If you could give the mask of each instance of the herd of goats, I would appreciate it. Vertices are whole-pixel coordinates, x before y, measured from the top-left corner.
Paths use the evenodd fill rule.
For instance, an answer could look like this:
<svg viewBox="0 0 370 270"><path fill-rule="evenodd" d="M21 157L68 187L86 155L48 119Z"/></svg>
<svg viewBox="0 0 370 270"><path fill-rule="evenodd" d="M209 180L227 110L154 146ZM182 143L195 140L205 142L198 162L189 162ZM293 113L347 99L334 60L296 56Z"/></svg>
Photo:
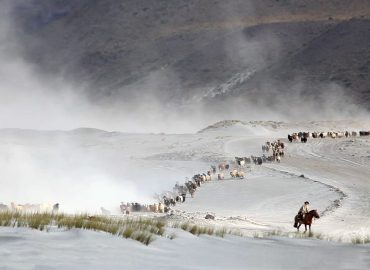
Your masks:
<svg viewBox="0 0 370 270"><path fill-rule="evenodd" d="M143 212L166 213L170 212L172 207L179 203L185 203L188 194L193 198L197 189L207 182L213 179L224 180L226 175L230 175L229 179L245 179L245 174L244 170L246 166L251 164L258 165L269 162L280 162L284 154L285 144L280 140L273 142L267 142L262 145L262 156L239 157L235 157L235 161L231 162L220 162L218 166L212 165L207 172L194 175L191 179L186 178L185 182L181 185L176 183L172 191L168 191L157 197L158 202L150 205L137 203L121 203L120 210L122 214L129 214L132 212ZM342 132L299 132L288 134L288 142L299 142L306 143L309 138L327 138L325 137L335 138L363 136L370 136L370 131L353 132L346 131ZM0 211L38 212L43 212L58 213L59 209L59 203L53 204L19 204L11 203L10 206L0 203ZM110 215L111 212L101 207L102 215Z"/></svg>
<svg viewBox="0 0 370 270"><path fill-rule="evenodd" d="M267 142L262 145L262 156L239 157L235 157L235 162L221 162L218 166L212 165L210 169L205 173L197 174L192 177L191 180L187 179L183 185L176 184L174 187L172 192L166 192L157 198L159 203L148 205L137 203L121 203L120 207L122 214L128 214L132 212L145 212L166 213L171 211L171 207L175 206L176 204L185 202L188 193L192 197L194 197L195 191L205 183L214 179L221 180L225 180L225 174L229 174L231 178L236 178L245 179L245 174L244 169L247 164L261 165L268 162L276 162L280 163L282 157L284 157L285 144L280 140L273 142ZM301 141L303 144L307 142L308 138L324 138L328 137L332 138L336 138L362 136L370 136L370 131L353 132L346 131L342 132L300 132L288 134L288 142ZM233 164L233 169L231 169L231 164Z"/></svg>
<svg viewBox="0 0 370 270"><path fill-rule="evenodd" d="M129 214L132 212L143 212L166 213L170 212L172 207L179 203L184 203L188 194L193 198L196 190L204 184L214 179L220 180L224 180L226 175L230 175L229 179L245 179L245 174L244 170L248 163L249 164L261 165L267 162L280 162L282 157L284 156L284 150L285 146L283 142L279 140L272 142L267 142L262 145L263 156L235 157L235 162L222 162L217 165L211 165L210 169L205 173L196 174L190 179L187 178L182 185L176 183L172 191L168 191L157 197L158 203L151 204L129 203L121 203L120 209L123 214ZM102 209L103 214L107 212Z"/></svg>
<svg viewBox="0 0 370 270"><path fill-rule="evenodd" d="M363 136L370 136L370 131L358 131L360 132L353 131L335 132L329 131L331 132L299 132L291 134L288 134L288 138L289 142L298 141L300 140L302 143L306 143L308 138L324 138L329 137L334 139L337 138Z"/></svg>
<svg viewBox="0 0 370 270"><path fill-rule="evenodd" d="M59 203L53 204L45 204L47 203L39 204L16 204L13 202L11 202L10 206L6 205L7 204L0 203L0 211L8 211L25 212L32 213L39 212L44 213L42 212L47 212L55 214L57 214L59 210Z"/></svg>

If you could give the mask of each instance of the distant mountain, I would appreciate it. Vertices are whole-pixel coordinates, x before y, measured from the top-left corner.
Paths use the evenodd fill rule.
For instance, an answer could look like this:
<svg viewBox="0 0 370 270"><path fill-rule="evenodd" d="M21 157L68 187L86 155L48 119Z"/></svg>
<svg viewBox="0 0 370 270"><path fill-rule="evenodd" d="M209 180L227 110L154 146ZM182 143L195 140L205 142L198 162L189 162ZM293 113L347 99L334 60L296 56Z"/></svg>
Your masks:
<svg viewBox="0 0 370 270"><path fill-rule="evenodd" d="M36 0L12 1L14 7L12 16L21 30L18 34L18 42L23 45L23 55L45 72L66 74L78 82L89 82L91 86L90 95L93 100L124 98L137 98L141 95L154 95L164 101L170 101L181 104L202 101L224 100L230 97L241 97L256 100L276 93L288 96L296 91L296 85L300 85L304 95L314 96L321 93L327 84L333 83L342 86L349 98L370 110L370 5L368 0L345 1L341 0L232 0L228 1L214 0L121 0Z"/></svg>

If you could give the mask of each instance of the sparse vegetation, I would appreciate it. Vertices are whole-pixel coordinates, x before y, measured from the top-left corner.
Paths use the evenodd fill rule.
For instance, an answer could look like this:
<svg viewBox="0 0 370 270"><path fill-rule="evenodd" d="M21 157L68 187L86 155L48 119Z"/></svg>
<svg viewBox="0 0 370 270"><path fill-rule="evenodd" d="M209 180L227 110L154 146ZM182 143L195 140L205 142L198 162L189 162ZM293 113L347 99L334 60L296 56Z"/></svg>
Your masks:
<svg viewBox="0 0 370 270"><path fill-rule="evenodd" d="M71 215L61 214L54 215L49 213L28 213L10 212L0 212L0 226L26 227L43 231L47 231L52 227L69 230L74 228L81 229L106 232L115 235L135 240L147 245L155 239L155 235L163 236L165 232L165 222L155 219L133 218L119 218L99 216L90 216L86 214Z"/></svg>
<svg viewBox="0 0 370 270"><path fill-rule="evenodd" d="M309 233L293 232L285 232L278 230L274 230L272 231L264 232L260 234L258 234L258 238L262 238L274 236L288 237L291 238L298 238L302 239L311 238L322 240L326 239L329 240L329 238L324 238L324 237L321 233L307 232Z"/></svg>
<svg viewBox="0 0 370 270"><path fill-rule="evenodd" d="M357 236L353 238L352 238L351 242L354 244L366 244L370 243L370 236L363 237Z"/></svg>
<svg viewBox="0 0 370 270"><path fill-rule="evenodd" d="M150 219L140 218L119 218L99 216L90 216L86 214L67 215L62 213L55 215L48 213L29 213L11 212L7 211L5 212L0 212L0 226L22 227L26 227L42 231L48 231L52 228L64 229L68 230L73 229L81 229L106 232L118 236L135 240L147 245L151 243L155 238L155 236L164 236L173 240L176 236L173 232L169 235L165 235L165 230L166 222L154 218ZM188 232L194 235L208 235L212 236L223 237L228 234L233 235L242 236L242 233L238 231L224 228L217 228L210 226L200 226L195 224L185 223L171 225L174 228L178 228Z"/></svg>
<svg viewBox="0 0 370 270"><path fill-rule="evenodd" d="M197 236L206 234L209 235L213 236L222 237L222 238L226 235L233 235L242 237L244 235L238 230L236 230L224 228L216 228L212 226L200 226L195 224L187 223L177 223L172 225L173 228L179 228L192 234L197 235Z"/></svg>
<svg viewBox="0 0 370 270"><path fill-rule="evenodd" d="M122 218L98 216L90 216L86 214L69 215L65 214L59 214L55 215L48 213L25 213L5 211L0 213L0 226L13 227L25 227L42 231L49 231L53 228L69 230L74 228L87 230L100 231L128 239L133 239L147 245L154 241L156 236L162 236L172 240L177 237L174 232L167 235L164 230L166 226L183 230L197 236L204 235L216 236L222 238L226 235L232 235L241 237L246 236L239 230L224 228L219 228L212 226L202 226L188 222L184 223L177 223L168 225L165 221L154 218ZM284 237L306 239L310 238L314 239L343 242L343 239L334 239L319 233L310 232L306 233L288 232L277 230L262 232L254 232L252 238L266 238L275 236ZM370 243L370 236L356 236L349 240L354 244L366 244Z"/></svg>
<svg viewBox="0 0 370 270"><path fill-rule="evenodd" d="M285 232L278 230L272 230L274 231L262 232L255 232L253 235L254 238L264 238L276 236L283 237L296 238L303 239L307 239L311 238L321 240L332 241L339 242L339 243L344 241L342 237L338 238L331 237L326 235L324 235L321 233L307 232L309 233L297 232ZM370 236L356 236L349 240L354 244L366 244L370 243ZM348 239L347 241L344 242L348 242Z"/></svg>

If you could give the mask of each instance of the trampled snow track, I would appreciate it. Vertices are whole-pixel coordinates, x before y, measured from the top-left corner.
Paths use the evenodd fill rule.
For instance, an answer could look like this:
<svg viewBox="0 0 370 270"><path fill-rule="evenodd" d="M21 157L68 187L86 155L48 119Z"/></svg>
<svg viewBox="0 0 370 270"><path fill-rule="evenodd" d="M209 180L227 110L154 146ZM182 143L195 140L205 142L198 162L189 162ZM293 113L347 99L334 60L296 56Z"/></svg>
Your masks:
<svg viewBox="0 0 370 270"><path fill-rule="evenodd" d="M214 132L191 135L148 135L105 133L101 136L96 134L74 135L59 133L61 143L50 134L45 134L35 131L33 136L20 136L18 131L0 132L0 162L5 164L1 172L3 181L12 179L16 185L4 181L2 191L6 198L35 200L51 194L56 183L63 183L65 189L58 188L58 195L73 206L87 206L87 199L93 198L98 206L107 202L127 199L125 192L140 202L139 194L150 194L154 188L159 192L193 173L205 172L212 160L204 162L204 157L216 157L221 160L231 160L235 156L246 156L260 153L260 144L269 139L280 136L285 130L261 136L254 135L246 136L254 127L248 127L247 132L240 126L236 129L218 129ZM280 164L273 164L256 167L242 180L211 181L198 190L194 199L188 199L174 215L168 217L176 222L187 220L211 225L238 228L250 236L262 231L275 229L292 232L292 218L304 200L309 199L313 208L323 211L341 197L342 192L347 195L341 203L341 207L330 209L313 225L313 231L334 239L350 240L357 236L364 238L369 235L369 171L368 167L370 143L366 139L356 138L352 142L345 139L311 140L306 144L287 144L287 155ZM0 268L9 269L143 269L147 268L164 269L269 269L369 269L369 245L357 245L312 239L300 239L283 237L249 238L228 235L222 238L205 235L196 236L178 229L168 228L168 233L174 233L175 239L159 237L147 247L140 243L99 232L80 230L42 232L23 228L1 227L0 232ZM106 177L99 179L102 184L78 194L78 200L74 199L68 187L84 186L91 183L91 176L103 173ZM205 220L203 215L212 210L216 215L216 221ZM33 184L27 189L18 189L25 183L30 183L30 176ZM27 174L20 174L20 165L26 165ZM93 196L95 191L97 195L108 194L110 198ZM83 165L83 170L74 164ZM80 181L71 183L70 179Z"/></svg>
<svg viewBox="0 0 370 270"><path fill-rule="evenodd" d="M363 138L358 137L345 139L310 139L308 143L287 143L287 155L280 164L274 163L257 166L247 175L246 180L239 180L219 182L207 184L196 194L196 198L177 208L190 213L194 213L193 217L199 222L208 211L217 215L216 222L210 222L217 225L231 225L226 221L233 219L238 221L231 224L246 229L256 229L256 224L262 229L277 229L287 231L292 231L291 220L301 203L306 200L310 201L312 207L318 209L322 216L314 225L314 230L324 234L333 239L349 240L358 235L362 236L370 234L369 230L366 225L370 222L370 216L367 212L370 202L370 172L368 158L358 158L369 150L370 142ZM246 156L261 153L257 151L266 137L254 138L235 139L225 142L225 159L235 156ZM252 203L248 202L244 197L251 197L258 193L258 198L251 199ZM363 144L363 153L358 151L358 144ZM347 146L347 154L342 153L343 145ZM238 183L236 187L232 187L233 183ZM270 190L274 190L274 194L270 194ZM306 177L299 177L302 173Z"/></svg>
<svg viewBox="0 0 370 270"><path fill-rule="evenodd" d="M370 168L369 159L365 157L368 153L370 144L368 138L355 137L351 138L332 139L330 138L324 139L310 139L307 144L297 143L288 144L287 149L288 155L284 162L271 166L276 169L289 172L303 174L307 177L333 187L343 194L340 201L333 201L334 207L329 206L324 216L317 223L314 230L318 230L335 238L339 238L343 240L348 240L356 236L364 237L370 233L368 226L370 222L370 214L368 210L370 205Z"/></svg>

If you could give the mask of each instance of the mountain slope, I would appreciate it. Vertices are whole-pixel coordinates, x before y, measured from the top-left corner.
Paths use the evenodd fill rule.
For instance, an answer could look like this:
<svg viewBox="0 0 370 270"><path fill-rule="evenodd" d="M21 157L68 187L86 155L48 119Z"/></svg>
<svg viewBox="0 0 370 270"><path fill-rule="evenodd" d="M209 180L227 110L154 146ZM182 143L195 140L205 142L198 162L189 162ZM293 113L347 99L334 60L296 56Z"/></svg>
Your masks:
<svg viewBox="0 0 370 270"><path fill-rule="evenodd" d="M16 22L23 27L23 34L18 36L20 42L25 44L23 53L27 59L37 64L43 70L54 74L60 72L68 74L78 81L91 83L90 95L97 100L103 98L131 97L140 94L154 94L162 99L180 102L201 97L214 88L241 74L257 73L250 84L250 79L243 81L244 85L231 91L235 96L251 88L261 88L261 84L271 77L281 83L280 91L284 91L286 82L303 77L304 82L311 86L311 81L330 82L334 81L348 88L357 101L368 107L369 91L366 85L369 79L367 57L370 53L368 47L370 7L367 1L326 1L320 0L278 1L274 0L252 1L179 1L159 1L139 0L115 1L111 0L39 1L30 0L26 2L20 0L14 11Z"/></svg>

